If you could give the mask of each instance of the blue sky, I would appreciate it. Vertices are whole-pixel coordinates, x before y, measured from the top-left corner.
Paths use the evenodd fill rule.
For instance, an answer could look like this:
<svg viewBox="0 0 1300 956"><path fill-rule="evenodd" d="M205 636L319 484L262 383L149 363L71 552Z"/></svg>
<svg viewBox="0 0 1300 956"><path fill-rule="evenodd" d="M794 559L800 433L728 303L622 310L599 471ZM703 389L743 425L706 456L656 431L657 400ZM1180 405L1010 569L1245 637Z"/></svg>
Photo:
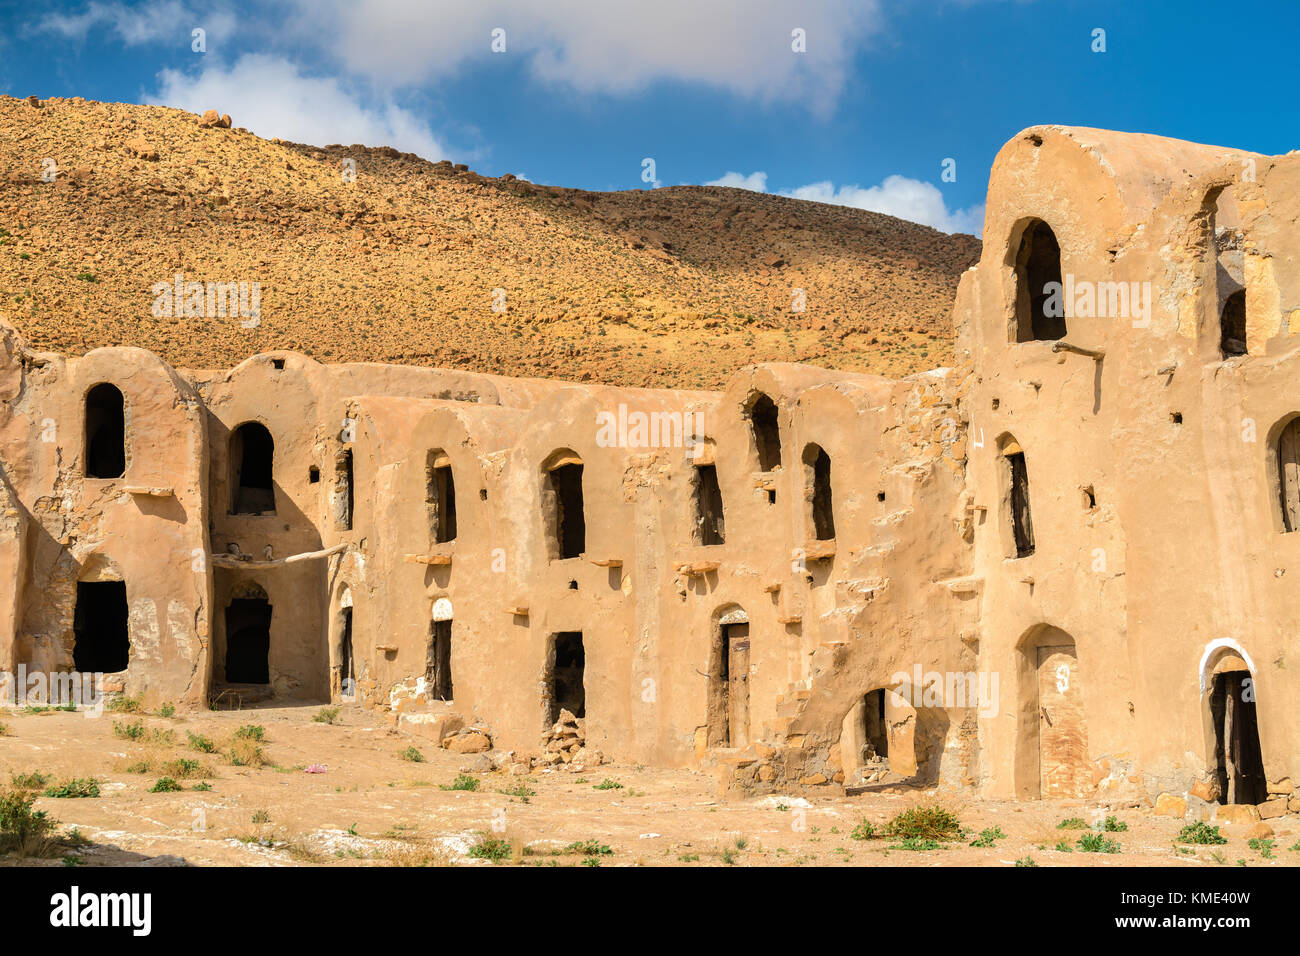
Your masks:
<svg viewBox="0 0 1300 956"><path fill-rule="evenodd" d="M187 0L0 4L0 92L166 104L196 111L214 107L260 135L322 144L364 142L467 163L489 176L511 172L538 182L592 189L643 188L643 159L652 158L658 184L721 182L875 209L950 230L978 232L989 167L999 146L1026 125L1057 123L1134 130L1279 154L1300 145L1294 49L1300 36L1300 4L1041 0L655 0L455 0L274 0L252 3ZM956 181L942 180L943 160L956 160ZM794 29L804 30L806 52L792 50ZM193 51L195 28L205 30L205 52ZM504 30L504 52L491 49L496 28ZM1105 52L1093 52L1096 29L1104 30Z"/></svg>

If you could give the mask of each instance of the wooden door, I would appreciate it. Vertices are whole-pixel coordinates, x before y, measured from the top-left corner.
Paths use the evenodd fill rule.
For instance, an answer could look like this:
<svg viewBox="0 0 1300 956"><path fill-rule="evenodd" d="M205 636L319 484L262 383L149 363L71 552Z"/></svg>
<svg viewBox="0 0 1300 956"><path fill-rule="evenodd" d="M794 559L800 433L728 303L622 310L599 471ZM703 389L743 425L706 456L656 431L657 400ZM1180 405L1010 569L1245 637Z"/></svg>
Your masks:
<svg viewBox="0 0 1300 956"><path fill-rule="evenodd" d="M1296 418L1285 427L1279 436L1277 449L1282 512L1285 530L1288 532L1300 529L1300 418Z"/></svg>
<svg viewBox="0 0 1300 956"><path fill-rule="evenodd" d="M750 663L749 624L732 624L727 626L728 673L728 721L731 747L741 748L746 746L748 741L749 708L748 680Z"/></svg>
<svg viewBox="0 0 1300 956"><path fill-rule="evenodd" d="M1037 655L1039 718L1040 797L1085 797L1093 788L1088 757L1086 730L1075 650L1073 645L1038 647Z"/></svg>

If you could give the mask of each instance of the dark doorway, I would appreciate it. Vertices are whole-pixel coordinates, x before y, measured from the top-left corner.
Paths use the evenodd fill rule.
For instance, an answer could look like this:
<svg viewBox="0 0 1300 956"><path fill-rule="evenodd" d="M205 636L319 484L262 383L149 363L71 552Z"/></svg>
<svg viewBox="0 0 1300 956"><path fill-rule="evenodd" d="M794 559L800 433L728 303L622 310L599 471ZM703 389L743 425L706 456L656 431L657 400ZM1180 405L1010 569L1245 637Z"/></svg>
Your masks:
<svg viewBox="0 0 1300 956"><path fill-rule="evenodd" d="M228 684L269 684L269 646L272 609L266 598L239 598L231 601L226 610L226 636L225 679ZM350 614L345 621L345 627L350 626Z"/></svg>
<svg viewBox="0 0 1300 956"><path fill-rule="evenodd" d="M889 753L889 738L885 707L887 690L879 689L865 694L863 702L863 742L869 745L873 753L887 759Z"/></svg>
<svg viewBox="0 0 1300 956"><path fill-rule="evenodd" d="M781 466L782 457L777 405L768 395L760 393L750 406L749 416L759 462L760 471L769 472Z"/></svg>
<svg viewBox="0 0 1300 956"><path fill-rule="evenodd" d="M1216 768L1212 797L1222 804L1258 804L1267 800L1267 787L1260 748L1253 678L1249 671L1230 671L1214 675L1210 701L1215 733L1215 756Z"/></svg>
<svg viewBox="0 0 1300 956"><path fill-rule="evenodd" d="M809 472L813 529L816 540L833 540L835 536L831 482L831 460L824 450L816 445L809 445L804 451L804 463Z"/></svg>
<svg viewBox="0 0 1300 956"><path fill-rule="evenodd" d="M720 545L725 543L725 525L722 498L715 465L701 465L695 467L694 500L695 517L694 536L696 543L703 545Z"/></svg>
<svg viewBox="0 0 1300 956"><path fill-rule="evenodd" d="M74 667L76 671L92 673L116 673L127 669L129 660L128 608L125 583L120 581L78 582L74 621Z"/></svg>
<svg viewBox="0 0 1300 956"><path fill-rule="evenodd" d="M427 486L426 493L435 544L454 541L457 535L456 500L454 480L450 464L441 454L431 453L427 473Z"/></svg>
<svg viewBox="0 0 1300 956"><path fill-rule="evenodd" d="M558 556L563 559L578 557L585 553L585 519L582 481L583 465L578 462L559 466L548 472L547 478L555 504L555 525Z"/></svg>
<svg viewBox="0 0 1300 956"><path fill-rule="evenodd" d="M345 607L341 609L342 624L339 665L339 689L342 696L350 698L355 696L355 659L353 641L353 607Z"/></svg>
<svg viewBox="0 0 1300 956"><path fill-rule="evenodd" d="M1016 557L1025 557L1034 553L1035 547L1032 523L1030 514L1027 469L1023 452L1017 452L1006 455L1010 476L1010 514L1012 525Z"/></svg>
<svg viewBox="0 0 1300 956"><path fill-rule="evenodd" d="M1221 316L1221 339L1220 346L1222 354L1225 358L1247 354L1246 330L1246 291L1242 289L1231 294L1224 301Z"/></svg>
<svg viewBox="0 0 1300 956"><path fill-rule="evenodd" d="M551 725L557 720L562 709L570 711L576 718L585 718L585 653L582 632L560 632L553 637L553 663L550 670L550 710L546 724Z"/></svg>
<svg viewBox="0 0 1300 956"><path fill-rule="evenodd" d="M453 700L453 687L451 667L451 644L452 620L433 621L426 662L426 682L431 700L448 701Z"/></svg>
<svg viewBox="0 0 1300 956"><path fill-rule="evenodd" d="M1042 220L1036 220L1025 227L1016 256L1017 297L1016 304L1016 342L1062 339L1067 333L1064 306L1059 245L1051 228Z"/></svg>
<svg viewBox="0 0 1300 956"><path fill-rule="evenodd" d="M232 433L229 448L230 466L231 514L256 514L273 513L275 509L273 478L274 443L269 430L259 422L248 422L241 425Z"/></svg>
<svg viewBox="0 0 1300 956"><path fill-rule="evenodd" d="M126 462L125 447L124 397L117 387L107 382L95 386L87 393L85 403L85 477L103 479L119 478L124 475Z"/></svg>

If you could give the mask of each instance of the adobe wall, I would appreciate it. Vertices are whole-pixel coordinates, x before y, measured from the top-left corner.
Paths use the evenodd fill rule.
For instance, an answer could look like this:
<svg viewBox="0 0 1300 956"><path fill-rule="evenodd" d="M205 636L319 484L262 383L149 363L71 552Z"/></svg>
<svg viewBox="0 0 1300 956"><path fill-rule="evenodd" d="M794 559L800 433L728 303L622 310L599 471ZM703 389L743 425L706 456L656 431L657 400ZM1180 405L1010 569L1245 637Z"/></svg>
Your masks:
<svg viewBox="0 0 1300 956"><path fill-rule="evenodd" d="M1155 800L1161 793L1204 796L1215 747L1203 682L1227 647L1243 650L1254 677L1263 761L1272 790L1286 795L1297 772L1297 724L1286 667L1300 611L1289 595L1300 539L1282 531L1273 443L1278 425L1295 412L1300 296L1296 269L1299 156L1269 157L1139 135L1041 126L1020 134L1003 148L993 166L981 263L961 280L955 313L960 357L978 372L969 397L970 487L977 511L974 567L985 582L981 611L980 666L1006 675L1001 712L980 722L983 789L995 797L1038 795L1027 657L1048 627L1071 636L1077 648L1093 782L1104 796ZM1016 253L1026 222L1047 221L1059 242L1061 271L1079 285L1118 282L1151 284L1149 314L1074 315L1060 341L1016 341ZM1018 442L1027 462L1036 550L1018 559L1007 528L1007 483L998 443ZM1219 321L1227 288L1245 285L1248 355L1224 358Z"/></svg>
<svg viewBox="0 0 1300 956"><path fill-rule="evenodd" d="M463 725L479 725L498 747L534 752L548 727L556 634L582 633L587 747L627 761L715 769L724 793L918 784L1030 799L1058 783L1041 751L1054 667L1068 721L1069 792L1119 801L1172 801L1194 811L1209 798L1217 748L1207 689L1225 667L1250 670L1269 791L1285 803L1300 766L1285 666L1300 612L1290 594L1300 537L1285 531L1277 435L1300 410L1287 389L1297 370L1300 293L1296 232L1300 156L1268 157L1132 134L1038 126L1007 143L992 168L982 261L962 277L954 310L957 364L898 381L782 363L740 368L720 392L626 389L381 365L323 365L291 351L254 356L231 371L177 372L141 349L101 349L77 360L32 352L0 325L0 665L57 671L72 668L77 581L126 581L131 663L107 683L151 704L343 699L348 619L356 700L435 740ZM85 395L100 381L120 388L126 405L126 471L120 479L85 477ZM228 680L227 608L256 595L271 605L266 684ZM273 439L273 506L236 514L232 435L253 423ZM1042 280L1041 229L1049 228L1065 296L1092 287L1107 306L1074 301L1058 333L1030 321L1030 272ZM748 722L724 746L718 733L719 653L731 627L747 653ZM562 557L551 468L580 462L585 540L579 556ZM707 465L715 468L726 527L722 543L704 543L693 500ZM456 536L438 542L429 479L435 460L455 476ZM452 699L436 700L427 679L434 622L450 621ZM780 464L764 463L753 408L761 396L774 402ZM873 759L864 710L880 700L893 752L887 767ZM1245 321L1239 342L1221 324L1228 302L1244 289ZM678 426L668 441L625 427L639 414ZM829 458L830 502L815 503L818 449ZM994 683L988 700L950 693L965 678ZM1139 297L1120 315L1117 282ZM1028 474L1026 506L1015 467Z"/></svg>

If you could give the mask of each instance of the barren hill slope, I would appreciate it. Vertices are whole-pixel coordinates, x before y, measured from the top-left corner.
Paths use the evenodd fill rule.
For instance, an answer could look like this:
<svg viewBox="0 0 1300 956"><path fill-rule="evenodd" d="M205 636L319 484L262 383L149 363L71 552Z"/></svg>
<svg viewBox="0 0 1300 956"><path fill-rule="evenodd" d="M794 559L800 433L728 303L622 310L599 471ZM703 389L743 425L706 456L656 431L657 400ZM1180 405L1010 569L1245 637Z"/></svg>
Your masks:
<svg viewBox="0 0 1300 956"><path fill-rule="evenodd" d="M264 140L238 129L204 126L196 115L168 108L54 99L39 104L0 96L0 309L38 348L77 354L103 345L139 345L184 368L226 368L257 352L290 347L327 361L381 361L634 385L716 387L736 366L755 361L801 361L848 370L901 374L947 363L951 350L949 315L958 277L979 255L979 242L870 212L715 187L682 187L599 193L490 178L384 147L316 147ZM187 281L260 283L260 324L246 329L237 317L155 316L155 286L179 274ZM806 290L806 312L791 312L793 289ZM504 290L504 311L493 311L494 290Z"/></svg>

